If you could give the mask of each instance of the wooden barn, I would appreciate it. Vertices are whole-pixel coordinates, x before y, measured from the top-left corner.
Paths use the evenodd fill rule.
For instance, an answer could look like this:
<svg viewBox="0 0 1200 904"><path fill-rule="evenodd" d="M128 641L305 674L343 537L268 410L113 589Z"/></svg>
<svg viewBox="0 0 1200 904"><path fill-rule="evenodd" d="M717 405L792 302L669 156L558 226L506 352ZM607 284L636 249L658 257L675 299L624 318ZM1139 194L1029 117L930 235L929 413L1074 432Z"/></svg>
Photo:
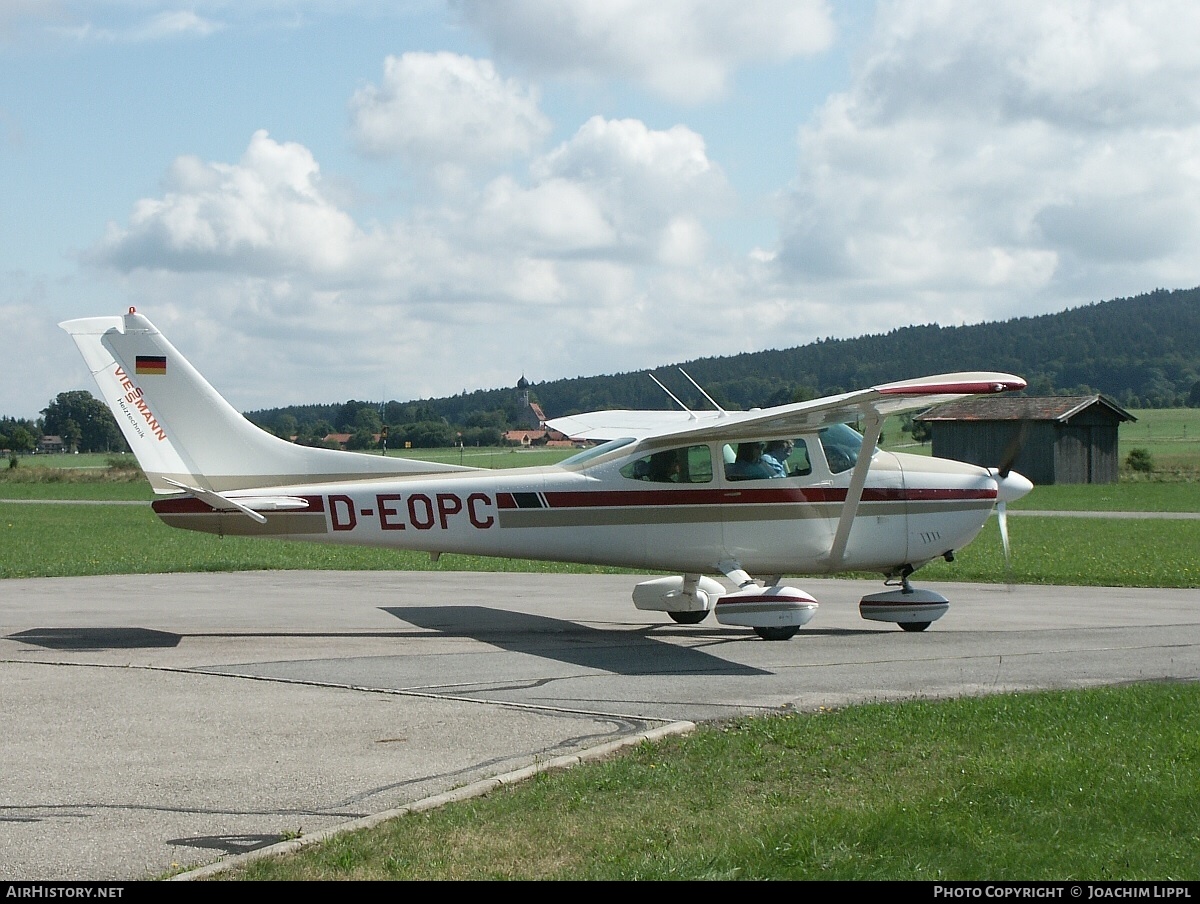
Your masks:
<svg viewBox="0 0 1200 904"><path fill-rule="evenodd" d="M1125 421L1136 421L1134 416L1103 395L1037 398L1023 397L991 397L962 400L933 408L913 418L931 427L932 455L992 467L999 466L1016 453L1010 466L1037 485L1117 482L1119 474L1118 426Z"/></svg>

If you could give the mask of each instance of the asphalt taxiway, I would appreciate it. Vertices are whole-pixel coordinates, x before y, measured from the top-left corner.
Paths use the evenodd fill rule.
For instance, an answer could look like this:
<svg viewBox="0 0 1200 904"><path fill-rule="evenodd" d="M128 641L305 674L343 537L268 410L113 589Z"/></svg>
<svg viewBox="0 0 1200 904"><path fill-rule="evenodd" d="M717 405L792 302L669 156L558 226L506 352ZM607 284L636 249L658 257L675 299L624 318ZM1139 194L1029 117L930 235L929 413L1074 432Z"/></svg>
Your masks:
<svg viewBox="0 0 1200 904"><path fill-rule="evenodd" d="M796 580L822 603L816 616L792 641L763 642L749 630L718 625L682 626L632 607L631 576L436 572L254 572L5 580L0 591L0 880L137 880L266 848L287 838L308 837L442 795L696 723L736 715L841 706L847 703L1200 677L1200 591L926 583L951 598L950 612L923 634L859 618L857 599L882 587L874 581Z"/></svg>

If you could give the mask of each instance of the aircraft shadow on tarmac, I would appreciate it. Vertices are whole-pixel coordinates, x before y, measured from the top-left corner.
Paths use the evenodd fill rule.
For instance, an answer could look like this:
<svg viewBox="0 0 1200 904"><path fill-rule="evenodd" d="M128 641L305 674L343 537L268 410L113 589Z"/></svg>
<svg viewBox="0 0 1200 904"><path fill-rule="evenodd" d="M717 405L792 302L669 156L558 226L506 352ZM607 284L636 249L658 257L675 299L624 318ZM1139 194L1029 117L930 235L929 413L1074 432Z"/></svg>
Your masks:
<svg viewBox="0 0 1200 904"><path fill-rule="evenodd" d="M92 650L170 648L178 646L181 640L181 635L170 632L134 627L64 627L60 628L34 628L8 635L6 639L54 650L94 651Z"/></svg>
<svg viewBox="0 0 1200 904"><path fill-rule="evenodd" d="M243 854L279 843L285 839L285 835L229 835L225 836L200 836L166 840L168 845L183 847L190 847L214 850L230 855Z"/></svg>
<svg viewBox="0 0 1200 904"><path fill-rule="evenodd" d="M762 675L770 672L726 660L700 649L675 645L645 635L644 631L617 631L592 628L573 621L479 606L456 605L439 607L380 607L384 611L398 619L447 637L465 637L505 650L625 675L682 674ZM697 636L697 627L688 627L688 635ZM730 637L713 638L714 642L729 641Z"/></svg>

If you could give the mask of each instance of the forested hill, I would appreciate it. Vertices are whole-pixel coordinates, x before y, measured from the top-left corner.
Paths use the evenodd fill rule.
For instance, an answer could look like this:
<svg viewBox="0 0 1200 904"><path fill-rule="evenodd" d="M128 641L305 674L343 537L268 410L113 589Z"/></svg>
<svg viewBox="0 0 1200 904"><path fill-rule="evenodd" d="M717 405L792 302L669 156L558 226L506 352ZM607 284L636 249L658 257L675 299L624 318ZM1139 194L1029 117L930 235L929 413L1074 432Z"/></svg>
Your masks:
<svg viewBox="0 0 1200 904"><path fill-rule="evenodd" d="M912 377L956 371L992 370L1017 374L1029 381L1029 393L1039 395L1104 393L1126 407L1200 407L1200 290L1161 291L1097 303L1059 313L969 326L914 326L854 339L829 339L796 348L665 363L652 373L689 407L711 407L678 370L679 365L724 407L731 409L769 406ZM349 401L341 405L313 405L248 413L252 420L285 436L308 424L313 430L368 431L376 421L395 425L420 422L434 433L413 438L416 446L450 441L432 435L459 428L461 438L520 426L516 389L510 387L464 393L448 398L388 404ZM605 408L672 408L674 403L642 371L533 383L530 393L549 417Z"/></svg>
<svg viewBox="0 0 1200 904"><path fill-rule="evenodd" d="M676 369L677 363L724 407L743 409L846 391L884 382L943 372L993 370L1021 375L1029 382L1029 393L1038 395L1103 393L1130 407L1200 406L1200 293L1200 289L1158 292L1097 303L1059 313L969 326L914 326L854 339L824 340L800 347L666 364L652 372L686 404L704 407L702 398ZM641 372L535 383L531 390L548 416L612 407L669 408L673 403ZM469 411L504 407L513 389L470 393L429 402L442 416L457 424Z"/></svg>

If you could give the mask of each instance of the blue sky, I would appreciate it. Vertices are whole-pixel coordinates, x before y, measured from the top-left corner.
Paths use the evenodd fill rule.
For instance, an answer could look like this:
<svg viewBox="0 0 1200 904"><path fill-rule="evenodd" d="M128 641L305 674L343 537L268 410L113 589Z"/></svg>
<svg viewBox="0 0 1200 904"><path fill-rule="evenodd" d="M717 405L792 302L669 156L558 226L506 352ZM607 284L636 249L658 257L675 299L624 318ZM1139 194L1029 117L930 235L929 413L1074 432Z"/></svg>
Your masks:
<svg viewBox="0 0 1200 904"><path fill-rule="evenodd" d="M94 387L58 321L139 308L241 409L361 399L416 399L516 383L635 370L699 357L802 345L819 338L880 332L915 323L963 324L1044 313L1160 288L1193 288L1200 268L1200 7L1190 2L824 2L820 0L458 0L451 2L0 0L0 312L9 338L0 414L32 418L62 390Z"/></svg>

